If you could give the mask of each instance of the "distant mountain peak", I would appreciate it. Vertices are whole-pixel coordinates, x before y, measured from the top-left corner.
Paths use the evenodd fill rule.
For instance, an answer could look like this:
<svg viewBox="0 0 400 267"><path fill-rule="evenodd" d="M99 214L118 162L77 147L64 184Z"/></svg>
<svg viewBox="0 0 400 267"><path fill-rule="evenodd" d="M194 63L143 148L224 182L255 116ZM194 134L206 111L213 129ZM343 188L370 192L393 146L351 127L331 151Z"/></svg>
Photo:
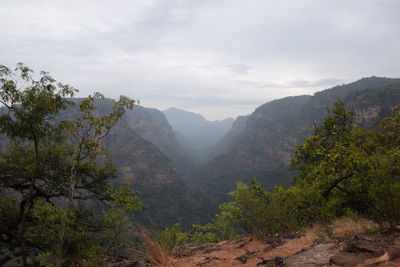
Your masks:
<svg viewBox="0 0 400 267"><path fill-rule="evenodd" d="M193 119L202 120L206 121L206 120L202 115L192 112L181 109L174 107L168 109L163 111L164 114L169 115L178 116L181 118L189 118Z"/></svg>
<svg viewBox="0 0 400 267"><path fill-rule="evenodd" d="M234 121L234 119L230 117L220 120L210 120L206 119L203 115L193 112L182 109L180 108L172 107L162 111L165 114L170 114L170 115L174 114L180 116L192 116L192 118L202 119L203 120L207 122L219 122Z"/></svg>

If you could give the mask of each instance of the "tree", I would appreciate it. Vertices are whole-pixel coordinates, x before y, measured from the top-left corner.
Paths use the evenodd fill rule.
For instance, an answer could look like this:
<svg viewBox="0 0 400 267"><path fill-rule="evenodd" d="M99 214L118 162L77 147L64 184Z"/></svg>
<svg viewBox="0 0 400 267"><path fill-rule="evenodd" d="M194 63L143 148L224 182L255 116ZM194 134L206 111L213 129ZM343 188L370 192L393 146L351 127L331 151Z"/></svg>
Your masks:
<svg viewBox="0 0 400 267"><path fill-rule="evenodd" d="M329 215L333 217L349 214L356 214L382 221L387 221L393 224L400 222L400 213L398 208L400 204L400 152L400 107L394 108L392 115L383 120L377 129L368 131L354 124L354 116L352 112L345 110L343 101L337 100L331 115L326 117L322 125L316 127L313 135L306 138L304 144L298 145L292 162L292 167L299 171L299 175L295 181L295 185L304 188L312 188L322 196L323 200L320 204Z"/></svg>
<svg viewBox="0 0 400 267"><path fill-rule="evenodd" d="M73 96L78 91L70 86L58 83L45 72L41 72L38 80L34 79L32 70L20 63L14 72L4 66L0 66L0 102L3 106L0 115L0 133L7 137L9 144L0 154L0 184L2 197L0 205L1 211L8 219L0 222L0 242L6 244L8 249L15 255L22 255L24 267L28 264L28 249L39 251L47 261L51 254L59 266L64 260L65 252L71 253L74 242L65 241L66 230L78 236L84 232L101 233L109 229L107 222L112 215L120 221L122 217L120 208L125 207L132 210L139 210L143 208L137 192L132 192L126 186L118 188L111 186L108 179L116 177L117 173L102 144L102 140L123 115L126 109L131 109L136 102L124 96L115 102L111 112L103 115L96 110L96 101L104 97L97 93L81 101L74 117L62 119L61 111L74 107L74 102L68 98ZM96 217L92 210L94 199L114 205L114 209L104 217ZM47 230L50 239L56 237L58 246L43 245L33 229Z"/></svg>
<svg viewBox="0 0 400 267"><path fill-rule="evenodd" d="M364 186L366 166L364 161L369 157L365 154L367 151L365 145L368 143L363 140L369 140L369 132L354 124L354 116L353 112L346 110L343 101L339 100L335 103L330 115L325 118L323 123L319 126L314 128L314 133L312 136L305 138L304 143L297 146L292 162L292 168L296 169L299 173L294 183L302 187L312 187L322 195L327 206L331 208L332 216L346 213L348 207L355 210L362 209L369 203L365 197L367 193Z"/></svg>
<svg viewBox="0 0 400 267"><path fill-rule="evenodd" d="M372 215L376 218L390 222L392 226L400 223L400 136L400 106L393 107L393 111L392 115L386 118L381 122L376 131L374 131L371 139L374 145L371 150L373 151L370 158L370 174L373 178L369 190L369 195L375 204L372 213Z"/></svg>

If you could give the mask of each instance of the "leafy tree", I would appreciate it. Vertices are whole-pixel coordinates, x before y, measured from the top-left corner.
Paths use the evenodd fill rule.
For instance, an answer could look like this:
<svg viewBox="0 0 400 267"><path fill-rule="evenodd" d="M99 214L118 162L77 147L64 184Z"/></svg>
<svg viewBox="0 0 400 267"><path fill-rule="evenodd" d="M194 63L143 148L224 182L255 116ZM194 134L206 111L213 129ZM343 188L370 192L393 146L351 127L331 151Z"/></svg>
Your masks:
<svg viewBox="0 0 400 267"><path fill-rule="evenodd" d="M306 138L304 144L297 147L292 166L301 172L296 179L296 185L306 188L313 187L318 191L323 198L323 206L334 216L339 216L354 213L380 220L386 220L394 223L400 221L400 214L398 210L400 194L399 187L400 178L399 174L400 124L399 107L395 108L391 116L383 120L379 127L375 130L368 131L354 124L354 115L345 109L343 101L336 101L332 116L326 117L322 125L316 128L314 135Z"/></svg>
<svg viewBox="0 0 400 267"><path fill-rule="evenodd" d="M304 144L297 146L292 162L292 167L300 172L295 181L296 184L302 187L312 187L323 196L323 202L328 206L334 210L330 211L337 215L341 214L343 215L347 212L346 208L350 206L356 209L363 209L366 202L363 201L367 193L362 185L364 181L365 167L364 161L366 157L363 145L360 141L368 139L368 132L354 124L354 115L351 111L347 111L344 107L343 101L338 100L335 104L331 115L327 116L321 126L316 127L312 136L305 138Z"/></svg>
<svg viewBox="0 0 400 267"><path fill-rule="evenodd" d="M97 93L81 101L73 117L63 120L61 112L74 106L74 102L68 99L78 91L70 86L58 83L45 72L41 72L38 80L33 79L32 70L20 63L13 72L5 66L0 66L0 102L3 106L0 115L0 133L6 135L10 144L0 152L0 186L2 197L0 203L0 213L5 215L8 220L0 220L0 243L5 244L14 256L22 255L24 267L28 262L28 254L40 254L43 261L48 262L53 259L54 264L58 265L69 260L65 255L86 258L90 256L81 254L92 249L104 252L105 244L105 235L114 240L113 244L118 243L116 234L121 235L121 228L125 220L124 209L139 210L143 208L137 192L133 192L126 186L115 188L110 185L109 179L116 177L117 173L102 144L102 140L124 113L127 108L131 109L136 101L122 96L114 105L110 114L101 115L96 109L96 100L104 97ZM103 217L96 216L93 210L96 199L113 206ZM120 229L114 232L115 227Z"/></svg>
<svg viewBox="0 0 400 267"><path fill-rule="evenodd" d="M400 105L394 108L391 116L384 119L372 136L371 141L374 145L373 148L373 152L370 158L371 177L373 177L369 190L369 195L375 204L373 212L374 217L383 220L389 221L393 225L400 223L400 158Z"/></svg>

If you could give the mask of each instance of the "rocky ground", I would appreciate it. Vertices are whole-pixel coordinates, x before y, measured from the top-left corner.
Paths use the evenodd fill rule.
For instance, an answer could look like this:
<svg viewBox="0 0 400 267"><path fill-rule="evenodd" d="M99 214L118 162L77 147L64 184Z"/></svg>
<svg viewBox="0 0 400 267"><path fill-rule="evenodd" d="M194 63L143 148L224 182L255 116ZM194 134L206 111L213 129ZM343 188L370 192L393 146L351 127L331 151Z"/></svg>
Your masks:
<svg viewBox="0 0 400 267"><path fill-rule="evenodd" d="M176 252L170 266L180 266L184 267L195 266L211 266L215 267L224 266L291 266L295 267L330 266L400 266L400 234L384 235L365 235L355 236L346 241L334 241L326 242L320 239L318 235L312 232L303 235L271 236L257 239L248 237L214 244L190 245L182 248Z"/></svg>
<svg viewBox="0 0 400 267"><path fill-rule="evenodd" d="M191 244L182 247L176 250L170 258L164 259L161 265L153 265L144 261L131 262L113 265L115 267L129 266L144 267L158 266L179 267L190 267L194 266L205 267L250 266L269 266L306 267L339 266L366 266L383 267L400 266L400 232L392 232L388 234L364 234L351 236L345 240L325 239L316 231L308 231L302 234L297 233L280 236L252 237L244 237L219 243Z"/></svg>

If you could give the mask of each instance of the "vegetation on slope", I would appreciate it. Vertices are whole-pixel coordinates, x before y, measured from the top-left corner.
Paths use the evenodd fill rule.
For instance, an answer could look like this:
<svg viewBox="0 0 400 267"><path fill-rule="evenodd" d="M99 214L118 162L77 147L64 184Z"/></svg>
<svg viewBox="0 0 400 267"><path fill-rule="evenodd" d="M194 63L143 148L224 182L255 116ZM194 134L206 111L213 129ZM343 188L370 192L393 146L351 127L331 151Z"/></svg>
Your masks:
<svg viewBox="0 0 400 267"><path fill-rule="evenodd" d="M388 222L393 226L400 222L400 153L400 106L395 108L390 116L384 119L375 130L367 130L355 124L354 113L345 109L343 101L338 100L320 127L315 125L313 135L306 138L303 144L297 146L292 162L292 166L298 173L293 185L288 187L278 186L271 192L267 191L253 179L248 184L238 183L236 190L230 193L232 201L222 204L219 212L212 223L202 226L197 225L188 238L198 242L214 242L229 239L238 234L251 233L260 233L273 234L291 231L318 223L327 223L337 218L345 216L359 216L372 219L378 222ZM165 231L172 231L171 227Z"/></svg>
<svg viewBox="0 0 400 267"><path fill-rule="evenodd" d="M235 183L239 181L245 183L255 178L258 182L268 190L273 190L274 186L282 184L290 185L295 173L289 171L290 163L296 145L303 143L304 138L313 133L313 123L319 125L327 114L326 107L332 108L335 101L338 97L343 97L346 107L355 112L355 123L368 129L375 128L383 118L389 115L393 106L400 104L400 84L398 79L371 77L348 84L336 87L317 93L313 96L299 96L280 99L269 102L256 109L246 120L229 144L230 149L222 150L221 154L208 163L193 171L191 178L187 180L188 184L201 190L215 202L215 208L221 203L229 200L227 193L235 189Z"/></svg>

